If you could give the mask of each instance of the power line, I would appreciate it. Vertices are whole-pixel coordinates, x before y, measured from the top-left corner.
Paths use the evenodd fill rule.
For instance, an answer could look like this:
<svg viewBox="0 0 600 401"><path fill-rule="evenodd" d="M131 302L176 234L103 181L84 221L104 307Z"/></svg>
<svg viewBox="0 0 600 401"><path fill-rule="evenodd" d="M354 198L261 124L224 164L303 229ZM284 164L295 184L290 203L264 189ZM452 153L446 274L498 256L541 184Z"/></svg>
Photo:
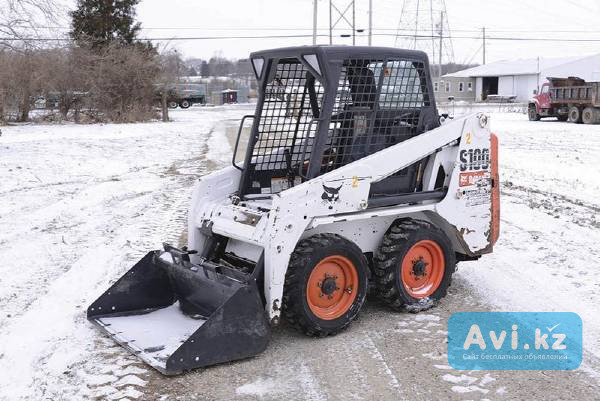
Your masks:
<svg viewBox="0 0 600 401"><path fill-rule="evenodd" d="M142 26L141 31L160 30L172 30L185 31L189 30L212 31L301 31L312 32L311 28L291 27L231 27L223 28L194 26L186 27L179 26L175 27L146 27ZM571 33L594 34L600 34L600 30L564 30L516 29L492 29L487 27L485 32L500 33ZM373 28L373 31L385 31L394 32L398 31L409 32L413 32L415 29L397 28ZM71 27L65 26L37 26L37 29L71 30ZM453 28L451 32L462 32L466 33L473 32L481 32L481 28L463 29L457 29ZM437 32L437 30L428 29L418 29L422 32ZM15 28L20 28L27 29L32 26L20 26L16 25ZM328 28L318 28L317 31L328 31Z"/></svg>
<svg viewBox="0 0 600 401"><path fill-rule="evenodd" d="M483 48L483 44L481 45L480 45L478 49L475 51L470 59L463 64L469 65L473 62L475 58L479 53L482 49Z"/></svg>
<svg viewBox="0 0 600 401"><path fill-rule="evenodd" d="M512 37L490 36L486 36L486 41L492 40L505 41L532 41L555 42L600 42L600 38L594 39L584 38L586 39L564 38L559 38L521 37ZM375 33L372 35L381 36L402 36L407 37L428 38L439 38L439 35L405 35L383 34L379 34ZM476 39L481 40L481 36L459 36L453 35L451 38L454 39ZM445 36L442 38L450 38L450 36Z"/></svg>
<svg viewBox="0 0 600 401"><path fill-rule="evenodd" d="M216 40L249 39L306 38L311 38L313 34L295 34L293 35L250 35L228 36L200 36L178 37L141 37L137 40L144 41L180 41L203 40ZM570 42L593 43L600 42L600 38L564 38L530 37L486 36L486 41L518 41L525 42L529 41L534 42ZM0 41L47 41L61 41L70 40L66 37L61 38L27 37L18 38L6 37L0 37ZM425 39L439 39L440 35L430 35L420 34L416 35L385 33L373 33L373 36L398 37L397 36L410 38ZM481 40L481 36L459 36L453 35L452 37L448 36L442 36L443 39L464 39ZM356 37L366 37L369 35L357 33ZM316 34L320 37L328 37L328 34Z"/></svg>
<svg viewBox="0 0 600 401"><path fill-rule="evenodd" d="M160 41L205 40L237 39L265 39L288 38L301 38L312 37L312 34L303 34L299 35L272 35L250 36L209 36L187 37L141 37L136 39L140 41ZM12 38L8 37L4 38L0 37L0 41L59 41L70 40L66 37L60 38L46 38L32 37ZM326 34L317 34L317 36L326 37Z"/></svg>

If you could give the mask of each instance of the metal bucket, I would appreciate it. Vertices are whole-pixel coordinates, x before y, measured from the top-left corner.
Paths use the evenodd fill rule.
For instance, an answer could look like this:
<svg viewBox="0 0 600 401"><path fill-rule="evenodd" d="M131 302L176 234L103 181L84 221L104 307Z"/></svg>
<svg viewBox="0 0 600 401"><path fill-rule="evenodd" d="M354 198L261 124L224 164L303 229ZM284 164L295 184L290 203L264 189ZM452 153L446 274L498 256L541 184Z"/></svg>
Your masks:
<svg viewBox="0 0 600 401"><path fill-rule="evenodd" d="M265 349L270 338L270 328L255 278L208 262L197 264L190 263L188 253L165 245L165 252L151 251L134 266L88 308L87 315L88 319L98 325L116 341L164 374L170 375L196 368L250 357L258 354Z"/></svg>

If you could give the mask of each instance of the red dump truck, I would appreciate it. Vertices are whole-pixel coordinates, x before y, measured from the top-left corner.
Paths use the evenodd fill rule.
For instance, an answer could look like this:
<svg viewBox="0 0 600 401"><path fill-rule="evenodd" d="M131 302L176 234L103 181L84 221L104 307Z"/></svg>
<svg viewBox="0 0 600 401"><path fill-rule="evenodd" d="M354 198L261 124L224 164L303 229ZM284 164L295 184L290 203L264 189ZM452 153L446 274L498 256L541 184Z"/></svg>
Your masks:
<svg viewBox="0 0 600 401"><path fill-rule="evenodd" d="M542 118L549 117L556 117L560 121L568 121L573 123L600 124L600 82L587 82L581 78L573 77L567 78L548 78L548 82L543 85L539 93L535 93L529 103L528 114L530 121L538 121Z"/></svg>

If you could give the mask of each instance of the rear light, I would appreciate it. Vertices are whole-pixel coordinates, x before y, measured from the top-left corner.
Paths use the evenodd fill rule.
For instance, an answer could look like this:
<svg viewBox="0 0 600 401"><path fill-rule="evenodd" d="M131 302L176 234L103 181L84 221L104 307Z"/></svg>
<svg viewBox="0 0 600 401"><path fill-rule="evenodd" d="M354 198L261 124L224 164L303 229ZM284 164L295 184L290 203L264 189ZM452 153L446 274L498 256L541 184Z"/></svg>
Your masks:
<svg viewBox="0 0 600 401"><path fill-rule="evenodd" d="M492 217L491 226L491 242L493 246L496 243L499 237L500 229L500 184L498 162L498 139L496 135L492 133L490 137L491 155L491 179L492 177L491 208Z"/></svg>

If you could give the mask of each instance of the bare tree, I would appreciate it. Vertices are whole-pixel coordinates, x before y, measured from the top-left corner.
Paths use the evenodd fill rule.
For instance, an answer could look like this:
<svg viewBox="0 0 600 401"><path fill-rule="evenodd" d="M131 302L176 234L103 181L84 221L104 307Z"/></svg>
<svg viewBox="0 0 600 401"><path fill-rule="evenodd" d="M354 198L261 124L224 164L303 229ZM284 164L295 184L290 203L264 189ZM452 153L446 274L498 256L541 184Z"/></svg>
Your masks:
<svg viewBox="0 0 600 401"><path fill-rule="evenodd" d="M47 105L58 101L58 107L63 119L70 118L70 111L74 110L76 122L79 109L85 110L94 120L125 122L143 121L156 117L157 86L168 87L167 82L177 82L178 70L183 64L178 57L160 56L151 45L139 42L131 43L114 42L99 48L82 45L74 47L67 37L62 48L48 48L49 43L55 46L55 42L44 42L40 37L48 35L47 22L54 18L58 1L52 0L0 0L0 124L8 118L20 121L28 120L31 106L38 97L45 96ZM166 109L166 90L162 108ZM163 112L163 118L168 119L168 112Z"/></svg>
<svg viewBox="0 0 600 401"><path fill-rule="evenodd" d="M171 94L176 91L176 85L181 74L180 70L182 63L178 53L174 50L164 50L160 55L160 70L159 79L157 85L158 92L160 95L162 121L165 122L169 121L168 109L169 109L168 101Z"/></svg>
<svg viewBox="0 0 600 401"><path fill-rule="evenodd" d="M0 124L3 124L5 121L5 117L7 98L7 91L6 84L9 78L8 67L8 57L7 52L0 49Z"/></svg>
<svg viewBox="0 0 600 401"><path fill-rule="evenodd" d="M48 0L2 0L0 3L0 37L0 48L18 50L36 45L36 41L46 29L44 23L47 24L55 22L59 6L56 1Z"/></svg>
<svg viewBox="0 0 600 401"><path fill-rule="evenodd" d="M0 0L0 48L3 67L3 71L0 75L0 121L4 120L7 109L18 109L18 120L23 121L28 120L31 101L31 96L37 84L36 80L38 71L36 55L33 50L43 43L39 39L47 24L55 21L55 17L59 7L56 1L49 0Z"/></svg>
<svg viewBox="0 0 600 401"><path fill-rule="evenodd" d="M16 70L14 75L16 79L16 89L15 93L17 97L18 105L18 121L23 122L28 120L31 107L31 101L37 82L36 58L33 52L28 50L15 55L15 65Z"/></svg>
<svg viewBox="0 0 600 401"><path fill-rule="evenodd" d="M4 51L2 54L2 74L0 74L0 90L2 93L2 102L3 116L8 112L17 112L17 121L28 121L30 109L33 94L40 91L40 71L39 67L40 57L38 53L28 50L17 51Z"/></svg>
<svg viewBox="0 0 600 401"><path fill-rule="evenodd" d="M81 67L81 62L86 59L82 55L83 50L75 47L52 49L40 51L40 89L45 95L47 99L51 98L56 100L58 104L58 109L63 119L67 119L70 111L75 110L75 121L78 122L79 114L80 109L87 90L86 78Z"/></svg>
<svg viewBox="0 0 600 401"><path fill-rule="evenodd" d="M95 110L98 117L112 121L125 122L133 122L153 118L155 113L154 107L155 83L160 72L160 68L155 50L142 46L122 46L118 44L111 44L99 51L89 51L84 55L85 59L79 61L83 71L88 89L86 99Z"/></svg>

